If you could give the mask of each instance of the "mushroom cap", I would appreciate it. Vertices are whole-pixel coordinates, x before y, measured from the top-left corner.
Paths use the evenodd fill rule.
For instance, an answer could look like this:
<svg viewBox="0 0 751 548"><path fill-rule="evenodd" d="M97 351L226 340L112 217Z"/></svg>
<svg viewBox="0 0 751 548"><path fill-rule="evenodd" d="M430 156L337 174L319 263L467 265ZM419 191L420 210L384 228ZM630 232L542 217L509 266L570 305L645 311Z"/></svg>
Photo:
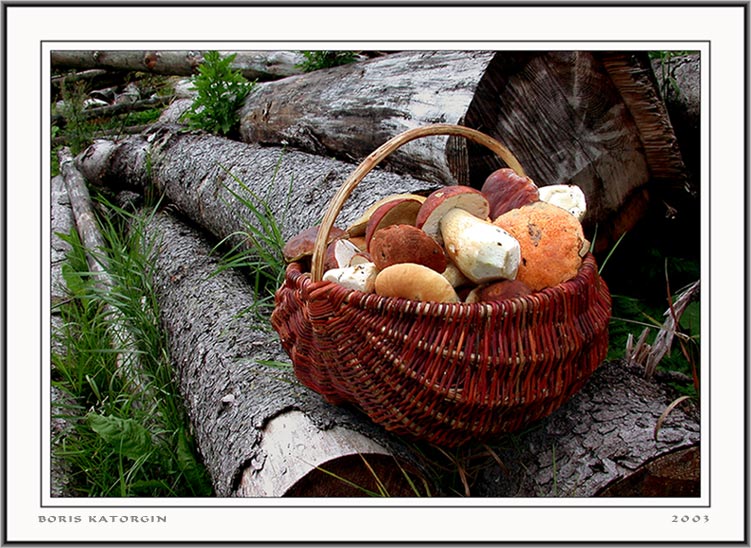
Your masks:
<svg viewBox="0 0 751 548"><path fill-rule="evenodd" d="M391 201L405 199L413 199L422 203L426 198L417 194L405 193L397 193L385 197L371 204L362 214L359 218L354 221L347 227L346 231L351 237L356 236L364 236L366 232L367 223L376 209L382 205Z"/></svg>
<svg viewBox="0 0 751 548"><path fill-rule="evenodd" d="M489 215L489 203L481 192L471 187L460 185L455 185L442 188L431 193L424 201L417 215L415 226L420 228L439 243L443 243L440 227L440 220L447 212L453 209L462 209L479 218L486 219Z"/></svg>
<svg viewBox="0 0 751 548"><path fill-rule="evenodd" d="M390 297L399 297L419 301L448 302L459 302L459 298L450 283L438 272L420 264L412 263L399 263L388 267L379 272L375 280L375 292L380 295Z"/></svg>
<svg viewBox="0 0 751 548"><path fill-rule="evenodd" d="M442 247L422 230L408 224L394 224L375 231L370 241L369 251L373 261L380 270L397 263L414 263L421 264L442 273L447 267L447 257Z"/></svg>
<svg viewBox="0 0 751 548"><path fill-rule="evenodd" d="M367 249L370 250L370 242L374 233L380 229L393 225L414 225L416 220L417 214L423 202L412 198L402 198L389 201L378 207L372 214L366 226L365 240Z"/></svg>
<svg viewBox="0 0 751 548"><path fill-rule="evenodd" d="M540 200L559 206L566 210L580 221L582 220L586 212L586 197L581 188L576 185L566 184L558 184L540 187L539 192Z"/></svg>
<svg viewBox="0 0 751 548"><path fill-rule="evenodd" d="M499 301L531 294L531 290L523 281L516 279L513 280L505 279L475 287L466 298L464 302L471 303L482 302Z"/></svg>
<svg viewBox="0 0 751 548"><path fill-rule="evenodd" d="M536 291L559 284L576 276L581 265L583 256L586 252L588 244L579 221L564 209L543 201L539 201L510 211L498 217L493 223L502 228L518 240L521 250L521 260L516 278L528 285L531 290Z"/></svg>
<svg viewBox="0 0 751 548"><path fill-rule="evenodd" d="M535 202L540 199L538 186L528 177L519 175L512 168L502 168L495 171L488 176L480 190L486 197L490 205L490 217L494 219L510 210Z"/></svg>
<svg viewBox="0 0 751 548"><path fill-rule="evenodd" d="M304 257L311 256L314 248L320 225L317 225L303 230L288 240L282 250L285 261L290 262L298 261ZM327 238L327 245L336 240L346 236L346 232L338 227L332 227Z"/></svg>

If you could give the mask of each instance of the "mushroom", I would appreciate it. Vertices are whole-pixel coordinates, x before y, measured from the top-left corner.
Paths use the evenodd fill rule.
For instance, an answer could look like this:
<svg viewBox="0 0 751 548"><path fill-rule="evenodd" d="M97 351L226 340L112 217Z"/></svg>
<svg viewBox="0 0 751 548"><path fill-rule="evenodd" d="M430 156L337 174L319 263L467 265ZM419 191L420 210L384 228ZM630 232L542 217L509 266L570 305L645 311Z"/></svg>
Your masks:
<svg viewBox="0 0 751 548"><path fill-rule="evenodd" d="M502 278L515 279L520 263L522 252L518 241L505 230L473 215L462 209L455 208L447 212L440 220L440 229L444 242L445 249L452 261L467 278L476 283L481 283Z"/></svg>
<svg viewBox="0 0 751 548"><path fill-rule="evenodd" d="M304 258L312 255L319 229L319 225L303 230L288 240L282 250L284 259L289 263L299 261ZM332 227L327 238L327 245L336 240L346 236L346 232L338 227Z"/></svg>
<svg viewBox="0 0 751 548"><path fill-rule="evenodd" d="M490 206L490 217L494 219L508 211L536 201L540 199L538 187L529 177L520 175L510 168L503 168L495 171L488 176L480 190L487 199Z"/></svg>
<svg viewBox="0 0 751 548"><path fill-rule="evenodd" d="M461 271L454 263L449 260L446 267L442 273L443 276L448 280L451 285L455 288L472 283Z"/></svg>
<svg viewBox="0 0 751 548"><path fill-rule="evenodd" d="M372 214L366 226L365 241L366 247L370 252L370 242L374 233L380 229L393 225L414 225L419 210L423 202L410 198L404 198L390 201L378 207Z"/></svg>
<svg viewBox="0 0 751 548"><path fill-rule="evenodd" d="M351 258L350 262L350 266L354 266L365 263L373 262L371 257L369 253L361 251L357 253Z"/></svg>
<svg viewBox="0 0 751 548"><path fill-rule="evenodd" d="M575 185L562 184L544 186L539 189L540 200L556 205L566 210L580 221L582 220L586 211L586 198L581 188Z"/></svg>
<svg viewBox="0 0 751 548"><path fill-rule="evenodd" d="M472 289L465 299L465 302L470 303L495 301L499 301L503 300L531 294L530 288L523 282L519 280L514 280L504 279L492 283L480 285Z"/></svg>
<svg viewBox="0 0 751 548"><path fill-rule="evenodd" d="M337 268L326 271L322 278L325 281L334 282L346 288L361 291L367 293L373 292L378 271L374 263L370 262L341 268Z"/></svg>
<svg viewBox="0 0 751 548"><path fill-rule="evenodd" d="M489 203L483 194L477 190L463 185L456 185L443 188L433 192L424 201L417 215L415 226L420 228L442 245L443 239L440 226L440 222L444 215L454 209L462 209L476 217L482 219L488 218L489 212Z"/></svg>
<svg viewBox="0 0 751 548"><path fill-rule="evenodd" d="M531 290L536 291L559 284L576 276L589 246L579 221L564 209L544 201L539 201L510 211L498 217L493 224L505 230L518 240L521 250L521 261L516 278L527 284Z"/></svg>
<svg viewBox="0 0 751 548"><path fill-rule="evenodd" d="M350 237L359 236L364 236L366 231L367 224L371 216L376 209L382 205L391 201L405 199L414 199L423 202L426 197L415 194L407 193L391 194L375 202L368 207L359 218L354 221L346 230Z"/></svg>
<svg viewBox="0 0 751 548"><path fill-rule="evenodd" d="M375 280L375 292L379 295L390 297L398 297L420 301L447 302L459 302L459 298L451 284L438 272L423 265L412 263L399 263L388 267L379 272Z"/></svg>
<svg viewBox="0 0 751 548"><path fill-rule="evenodd" d="M350 266L353 257L360 252L359 248L349 240L341 238L336 240L329 244L326 250L326 256L324 266L325 270Z"/></svg>
<svg viewBox="0 0 751 548"><path fill-rule="evenodd" d="M446 255L442 247L422 230L408 224L395 224L375 231L370 241L369 251L373 261L379 270L383 269L394 264L408 262L421 264L438 272L442 272L446 269L447 263Z"/></svg>

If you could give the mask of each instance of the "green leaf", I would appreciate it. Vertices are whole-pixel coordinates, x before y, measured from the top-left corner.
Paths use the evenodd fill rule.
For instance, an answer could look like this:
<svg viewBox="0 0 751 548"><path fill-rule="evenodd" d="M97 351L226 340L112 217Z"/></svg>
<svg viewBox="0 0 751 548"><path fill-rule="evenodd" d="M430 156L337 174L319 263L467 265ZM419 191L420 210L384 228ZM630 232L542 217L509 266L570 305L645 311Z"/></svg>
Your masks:
<svg viewBox="0 0 751 548"><path fill-rule="evenodd" d="M90 413L88 417L88 424L96 433L120 454L130 459L137 460L150 452L153 447L150 433L143 426L132 419L123 419L113 416L105 416L94 413Z"/></svg>
<svg viewBox="0 0 751 548"><path fill-rule="evenodd" d="M176 453L178 465L196 495L203 496L208 496L211 492L206 492L206 488L209 484L205 476L205 471L195 457L193 452L185 430L181 428L178 433Z"/></svg>

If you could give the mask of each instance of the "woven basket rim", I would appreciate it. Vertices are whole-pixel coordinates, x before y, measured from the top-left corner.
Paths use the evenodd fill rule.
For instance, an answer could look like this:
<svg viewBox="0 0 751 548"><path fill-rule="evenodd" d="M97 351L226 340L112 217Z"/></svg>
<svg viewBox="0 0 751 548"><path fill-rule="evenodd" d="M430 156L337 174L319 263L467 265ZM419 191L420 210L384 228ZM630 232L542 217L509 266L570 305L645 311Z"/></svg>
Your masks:
<svg viewBox="0 0 751 548"><path fill-rule="evenodd" d="M554 299L567 289L579 294L582 285L590 283L593 278L599 278L596 261L592 253L588 252L582 259L582 263L577 273L573 278L530 294L510 298L499 301L491 301L471 303L463 302L452 302L420 301L399 297L384 296L373 293L366 293L356 289L347 288L335 282L322 280L314 282L310 277L310 273L303 271L303 265L299 262L293 262L288 265L285 277L307 293L310 299L315 299L317 295L335 293L337 298L344 304L358 306L364 309L380 310L398 308L404 313L412 312L417 317L441 317L452 311L460 311L464 314L475 313L481 318L487 315L503 311L514 313L537 304L541 299L545 300Z"/></svg>

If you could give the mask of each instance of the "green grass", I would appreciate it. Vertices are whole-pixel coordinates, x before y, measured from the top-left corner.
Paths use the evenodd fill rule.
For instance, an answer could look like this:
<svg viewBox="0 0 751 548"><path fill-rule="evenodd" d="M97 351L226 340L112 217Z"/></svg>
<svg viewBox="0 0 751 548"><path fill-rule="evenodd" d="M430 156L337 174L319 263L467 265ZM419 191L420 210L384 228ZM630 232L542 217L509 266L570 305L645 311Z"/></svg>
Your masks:
<svg viewBox="0 0 751 548"><path fill-rule="evenodd" d="M300 51L304 58L303 62L297 65L300 68L305 72L311 72L317 70L353 63L357 61L359 55L354 51L333 51L320 50L316 51Z"/></svg>
<svg viewBox="0 0 751 548"><path fill-rule="evenodd" d="M287 219L287 213L290 209L290 195L295 179L291 178L285 194L284 213L278 219L272 210L270 200L275 194L278 174L284 152L282 152L273 172L272 179L263 196L256 193L241 180L224 167L220 166L233 180L239 189L235 190L225 184L225 188L234 200L243 205L248 214L242 218L245 231L227 236L213 248L213 252L224 251L214 275L231 268L245 273L249 279L254 293L254 303L250 313L258 326L270 329L269 319L274 303L274 294L283 283L287 265L283 255L283 249L286 242L282 232ZM228 249L224 249L228 242L233 239L237 242Z"/></svg>
<svg viewBox="0 0 751 548"><path fill-rule="evenodd" d="M86 253L75 231L61 236L72 246L63 273L69 297L56 307L63 320L63 327L55 336L65 351L52 353L52 383L66 395L69 403L53 409L54 417L64 418L71 427L53 447L57 457L67 462L71 471L70 493L75 496L104 497L182 497L209 496L213 493L210 479L199 458L181 397L174 386L166 338L158 322L159 312L151 282L148 249L143 249L141 228L146 219L136 219L108 204L114 217L100 220L106 244L106 255L113 286L107 289L98 288L86 262ZM123 345L113 341L117 319L132 336L133 344ZM137 381L127 371L128 363L137 363L141 372ZM133 223L133 230L126 236L123 227L127 220Z"/></svg>

